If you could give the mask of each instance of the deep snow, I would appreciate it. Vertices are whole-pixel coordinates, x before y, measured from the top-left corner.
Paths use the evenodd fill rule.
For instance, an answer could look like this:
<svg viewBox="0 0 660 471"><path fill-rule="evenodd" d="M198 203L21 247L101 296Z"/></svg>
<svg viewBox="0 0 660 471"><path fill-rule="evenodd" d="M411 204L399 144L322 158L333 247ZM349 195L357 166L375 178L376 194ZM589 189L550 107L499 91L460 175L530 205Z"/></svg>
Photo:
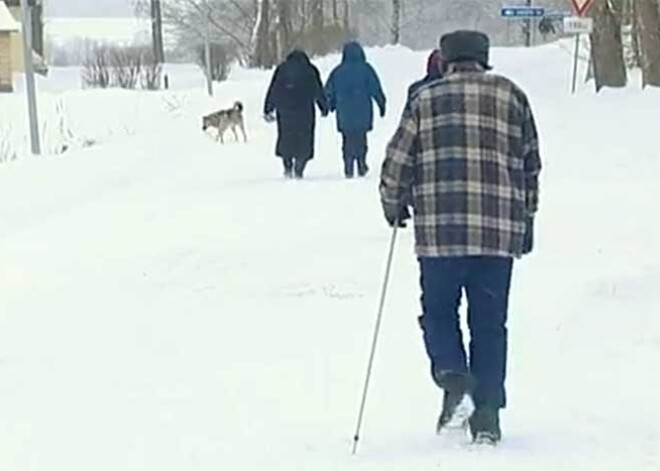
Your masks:
<svg viewBox="0 0 660 471"><path fill-rule="evenodd" d="M530 470L655 470L660 468L660 405L657 400L660 342L656 287L660 281L657 210L657 124L660 118L660 93L656 90L608 91L597 98L586 85L575 98L569 95L570 52L557 45L529 50L495 50L493 61L499 71L514 77L529 93L539 122L545 164L536 253L516 266L510 313L510 407L503 415L505 440L498 449L476 450L443 441L432 434L441 398L431 383L416 318L419 314L417 275L410 232L404 232L398 246L359 456L349 454L390 233L381 218L377 190L378 166L401 109L407 84L422 74L426 55L392 47L368 52L381 75L389 100L389 115L370 136L372 175L366 180L342 181L338 139L333 120L322 120L317 139L319 151L305 181L284 181L272 150L276 131L259 117L268 73L238 70L210 101L200 88L158 94L82 91L51 94L71 102L73 129L106 129L131 124L132 133L108 133L98 146L49 158L24 158L0 167L0 467L6 471L333 470ZM250 143L217 144L200 132L200 114L238 99L246 103ZM337 57L319 60L325 78Z"/></svg>

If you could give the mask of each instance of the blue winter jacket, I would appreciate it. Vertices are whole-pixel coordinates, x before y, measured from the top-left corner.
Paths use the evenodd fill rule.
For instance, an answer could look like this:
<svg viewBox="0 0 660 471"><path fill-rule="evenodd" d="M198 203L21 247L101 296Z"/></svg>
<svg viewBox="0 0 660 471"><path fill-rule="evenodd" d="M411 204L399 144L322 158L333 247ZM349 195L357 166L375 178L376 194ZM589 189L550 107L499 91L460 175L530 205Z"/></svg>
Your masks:
<svg viewBox="0 0 660 471"><path fill-rule="evenodd" d="M381 86L380 81L375 71L367 61L363 48L356 42L350 42L344 46L342 63L334 69L329 78L325 88L330 111L337 111L337 126L340 132L363 131L370 131L373 127L373 108L372 99L378 105L381 116L385 116L386 104L386 99Z"/></svg>

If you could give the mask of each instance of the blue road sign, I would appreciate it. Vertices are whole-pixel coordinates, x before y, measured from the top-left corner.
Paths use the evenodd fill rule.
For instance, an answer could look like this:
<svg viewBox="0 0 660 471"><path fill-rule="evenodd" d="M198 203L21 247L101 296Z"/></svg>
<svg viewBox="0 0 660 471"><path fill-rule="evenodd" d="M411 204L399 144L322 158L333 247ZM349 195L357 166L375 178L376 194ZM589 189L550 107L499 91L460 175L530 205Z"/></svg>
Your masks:
<svg viewBox="0 0 660 471"><path fill-rule="evenodd" d="M501 15L503 18L516 19L542 18L545 14L545 8L541 7L525 6L506 6L501 8Z"/></svg>

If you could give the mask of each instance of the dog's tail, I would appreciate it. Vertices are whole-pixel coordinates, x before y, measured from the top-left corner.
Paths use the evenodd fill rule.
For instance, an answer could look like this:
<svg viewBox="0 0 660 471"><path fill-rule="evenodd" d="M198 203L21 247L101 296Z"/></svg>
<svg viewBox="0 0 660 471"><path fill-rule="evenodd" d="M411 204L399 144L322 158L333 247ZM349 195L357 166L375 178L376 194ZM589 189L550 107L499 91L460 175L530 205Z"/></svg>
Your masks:
<svg viewBox="0 0 660 471"><path fill-rule="evenodd" d="M242 112L244 108L242 102L238 101L236 101L234 105L234 109L239 112Z"/></svg>

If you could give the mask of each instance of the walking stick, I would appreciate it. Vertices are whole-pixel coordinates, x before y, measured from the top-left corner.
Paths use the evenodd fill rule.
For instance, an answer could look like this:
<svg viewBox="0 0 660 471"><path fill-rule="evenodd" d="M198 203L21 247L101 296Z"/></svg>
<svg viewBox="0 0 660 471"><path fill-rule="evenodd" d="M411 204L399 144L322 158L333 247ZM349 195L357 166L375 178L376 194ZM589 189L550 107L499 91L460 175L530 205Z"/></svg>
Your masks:
<svg viewBox="0 0 660 471"><path fill-rule="evenodd" d="M395 223L392 233L384 280L382 288L372 344L367 368L367 372L358 417L355 434L354 434L352 454L356 454L361 431L368 392L376 351L377 343L379 336L388 284L390 275L393 256L399 223Z"/></svg>

